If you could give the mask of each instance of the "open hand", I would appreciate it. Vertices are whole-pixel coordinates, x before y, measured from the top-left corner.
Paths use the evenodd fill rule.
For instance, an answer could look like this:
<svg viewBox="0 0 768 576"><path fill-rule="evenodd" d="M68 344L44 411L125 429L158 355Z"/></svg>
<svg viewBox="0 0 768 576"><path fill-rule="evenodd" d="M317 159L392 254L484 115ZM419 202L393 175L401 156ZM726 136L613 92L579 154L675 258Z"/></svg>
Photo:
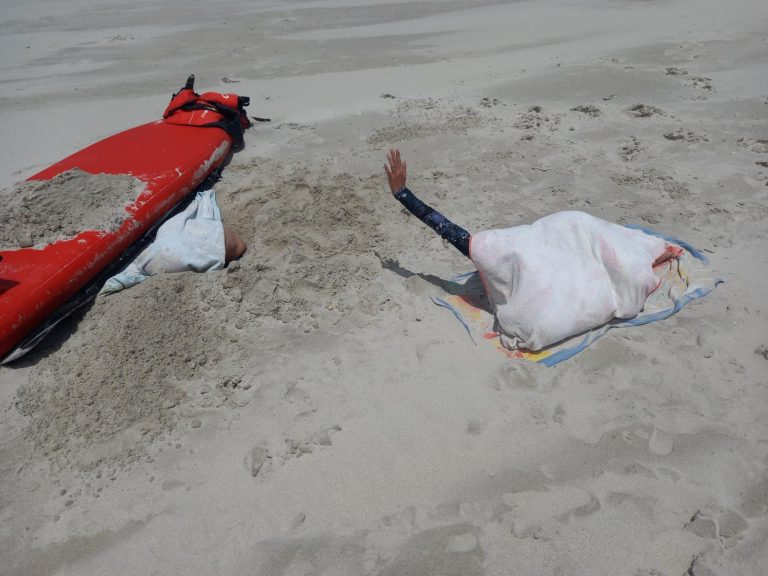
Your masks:
<svg viewBox="0 0 768 576"><path fill-rule="evenodd" d="M402 160L398 149L391 149L387 155L388 163L384 167L392 194L395 195L406 186L406 171L407 169L406 162Z"/></svg>

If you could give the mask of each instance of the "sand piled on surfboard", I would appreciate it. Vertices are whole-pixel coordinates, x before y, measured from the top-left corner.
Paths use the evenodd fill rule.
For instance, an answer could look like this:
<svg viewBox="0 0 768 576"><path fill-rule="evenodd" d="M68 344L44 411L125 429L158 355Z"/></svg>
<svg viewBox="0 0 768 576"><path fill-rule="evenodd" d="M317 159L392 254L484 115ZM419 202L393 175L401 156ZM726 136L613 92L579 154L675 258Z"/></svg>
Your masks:
<svg viewBox="0 0 768 576"><path fill-rule="evenodd" d="M98 230L112 232L118 229L127 216L125 206L134 202L145 186L143 182L129 175L91 174L78 169L72 169L45 181L26 181L13 188L0 191L0 204L4 207L0 214L0 249L11 249L30 246L41 247L56 241L72 237L85 230Z"/></svg>

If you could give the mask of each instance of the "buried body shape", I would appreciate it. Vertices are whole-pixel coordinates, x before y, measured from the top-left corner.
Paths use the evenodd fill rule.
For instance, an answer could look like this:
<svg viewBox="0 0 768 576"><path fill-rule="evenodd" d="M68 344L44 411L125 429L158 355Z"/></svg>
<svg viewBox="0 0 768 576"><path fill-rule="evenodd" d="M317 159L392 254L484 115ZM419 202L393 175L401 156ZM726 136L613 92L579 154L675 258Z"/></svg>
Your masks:
<svg viewBox="0 0 768 576"><path fill-rule="evenodd" d="M419 200L406 186L407 166L397 149L388 153L385 169L392 194L410 211L473 262L479 272L498 324L503 334L502 341L506 347L539 350L569 337L597 327L617 318L622 319L634 317L642 310L646 299L660 284L653 269L658 260L675 256L665 241L657 237L596 218L583 212L569 211L552 214L531 224L471 234Z"/></svg>

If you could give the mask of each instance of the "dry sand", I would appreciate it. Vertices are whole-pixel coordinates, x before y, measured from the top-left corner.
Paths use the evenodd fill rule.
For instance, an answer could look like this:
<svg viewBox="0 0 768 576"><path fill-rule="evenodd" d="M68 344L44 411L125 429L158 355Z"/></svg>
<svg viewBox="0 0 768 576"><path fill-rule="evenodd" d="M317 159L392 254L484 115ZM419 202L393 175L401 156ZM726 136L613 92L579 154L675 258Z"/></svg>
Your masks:
<svg viewBox="0 0 768 576"><path fill-rule="evenodd" d="M58 240L70 238L84 230L95 229L110 232L115 232L128 216L124 207L133 203L145 188L145 183L128 175L90 174L76 168L57 175L52 180L23 182L16 187L0 190L0 202L4 208L0 216L0 249L13 249L19 247L41 247Z"/></svg>
<svg viewBox="0 0 768 576"><path fill-rule="evenodd" d="M101 137L157 117L190 71L200 87L251 95L250 113L274 119L251 130L215 189L226 222L249 242L245 258L218 274L164 276L98 301L15 366L0 371L0 573L29 575L148 574L360 575L763 576L768 565L768 257L765 250L768 190L768 6L763 0L575 1L465 1L156 2L4 1L0 30L0 129L5 147L0 163L0 186L6 187ZM399 146L409 163L409 186L469 230L525 223L560 209L579 209L621 223L643 223L705 249L726 285L664 322L609 334L581 355L552 369L505 358L487 346L474 346L452 316L429 301L444 280L472 266L401 208L387 192L382 166L388 146Z"/></svg>

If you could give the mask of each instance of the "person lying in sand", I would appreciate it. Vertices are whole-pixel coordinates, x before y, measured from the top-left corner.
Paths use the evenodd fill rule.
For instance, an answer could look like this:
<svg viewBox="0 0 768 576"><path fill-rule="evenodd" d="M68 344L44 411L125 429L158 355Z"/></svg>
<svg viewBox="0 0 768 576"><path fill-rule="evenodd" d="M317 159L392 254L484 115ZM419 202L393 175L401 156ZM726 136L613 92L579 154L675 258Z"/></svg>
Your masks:
<svg viewBox="0 0 768 576"><path fill-rule="evenodd" d="M228 264L233 261L240 259L247 249L247 246L243 239L235 232L225 226L224 229L225 253L225 263Z"/></svg>
<svg viewBox="0 0 768 576"><path fill-rule="evenodd" d="M659 285L660 280L655 274L653 267L680 255L681 249L671 246L655 235L615 224L578 211L565 211L546 216L530 224L470 233L418 199L406 186L407 167L398 149L390 149L384 166L392 195L411 212L472 261L480 275L493 313L502 334L502 343L509 348L541 349L614 320L632 318L642 310L646 299Z"/></svg>
<svg viewBox="0 0 768 576"><path fill-rule="evenodd" d="M224 225L212 189L197 192L195 198L186 208L163 223L157 231L153 242L146 246L122 271L108 279L102 288L100 293L107 294L114 293L144 281L148 277L163 273L175 273L188 271L203 272L220 270L243 255L247 248L246 244L238 234Z"/></svg>

